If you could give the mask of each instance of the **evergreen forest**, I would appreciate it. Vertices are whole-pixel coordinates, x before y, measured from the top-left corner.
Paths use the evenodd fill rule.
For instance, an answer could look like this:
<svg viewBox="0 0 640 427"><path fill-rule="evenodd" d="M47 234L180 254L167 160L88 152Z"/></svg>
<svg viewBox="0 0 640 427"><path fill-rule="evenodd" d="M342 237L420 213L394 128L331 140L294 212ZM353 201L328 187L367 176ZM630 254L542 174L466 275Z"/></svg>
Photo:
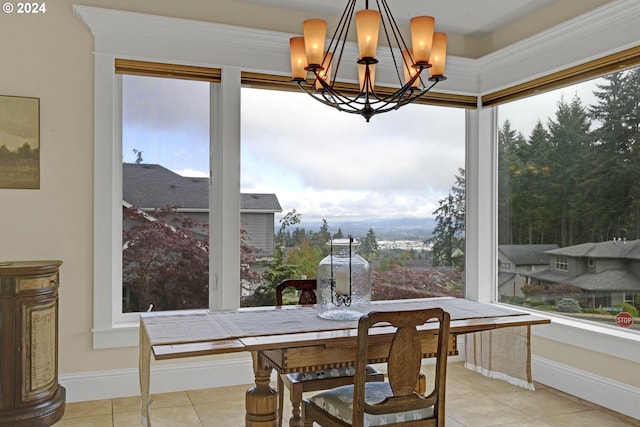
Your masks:
<svg viewBox="0 0 640 427"><path fill-rule="evenodd" d="M500 125L498 141L499 170L498 175L499 230L499 244L536 244L555 243L562 247L588 242L598 242L615 238L640 239L640 105L640 67L611 74L599 79L594 92L595 103L586 106L579 97L559 100L554 116L545 123L539 120L529 136L514 129L508 118Z"/></svg>

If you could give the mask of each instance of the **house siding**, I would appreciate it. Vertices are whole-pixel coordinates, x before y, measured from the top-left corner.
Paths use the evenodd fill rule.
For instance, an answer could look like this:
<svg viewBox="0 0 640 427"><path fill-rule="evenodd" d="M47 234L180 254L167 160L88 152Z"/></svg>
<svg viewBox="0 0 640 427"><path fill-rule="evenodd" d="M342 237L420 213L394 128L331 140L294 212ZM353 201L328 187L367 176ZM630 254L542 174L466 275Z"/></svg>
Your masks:
<svg viewBox="0 0 640 427"><path fill-rule="evenodd" d="M241 213L241 228L247 232L247 239L246 243L268 254L272 254L274 250L274 213Z"/></svg>

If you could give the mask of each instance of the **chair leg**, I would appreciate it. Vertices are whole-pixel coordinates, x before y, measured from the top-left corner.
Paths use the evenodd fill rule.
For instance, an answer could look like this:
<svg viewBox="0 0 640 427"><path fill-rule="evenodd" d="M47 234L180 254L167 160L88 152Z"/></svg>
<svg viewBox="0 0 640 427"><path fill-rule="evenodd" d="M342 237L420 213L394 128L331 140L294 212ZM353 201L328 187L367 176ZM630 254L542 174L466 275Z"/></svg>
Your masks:
<svg viewBox="0 0 640 427"><path fill-rule="evenodd" d="M277 373L277 381L278 403L278 427L282 426L283 417L284 403L284 393L285 393L283 380L282 379L281 374Z"/></svg>
<svg viewBox="0 0 640 427"><path fill-rule="evenodd" d="M426 392L426 377L424 373L420 373L416 384L415 391L420 395L424 395Z"/></svg>
<svg viewBox="0 0 640 427"><path fill-rule="evenodd" d="M312 420L308 419L308 417L303 413L303 427L313 427L314 423ZM306 410L306 406L305 404L305 408ZM306 411L302 411L304 412Z"/></svg>
<svg viewBox="0 0 640 427"><path fill-rule="evenodd" d="M294 383L291 387L291 397L292 415L289 421L289 427L303 427L303 421L301 415L301 404L303 396L303 390L302 385L298 383Z"/></svg>

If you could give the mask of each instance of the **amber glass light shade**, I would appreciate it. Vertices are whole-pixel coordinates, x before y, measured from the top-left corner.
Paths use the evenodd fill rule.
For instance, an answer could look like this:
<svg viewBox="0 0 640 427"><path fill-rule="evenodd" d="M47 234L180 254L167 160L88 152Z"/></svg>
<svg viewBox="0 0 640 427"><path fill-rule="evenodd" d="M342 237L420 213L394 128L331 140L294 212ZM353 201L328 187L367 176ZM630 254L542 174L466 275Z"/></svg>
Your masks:
<svg viewBox="0 0 640 427"><path fill-rule="evenodd" d="M324 49L327 25L326 21L318 19L312 19L304 21L303 26L305 49L307 60L307 64L310 66L319 66L322 62L325 50Z"/></svg>
<svg viewBox="0 0 640 427"><path fill-rule="evenodd" d="M447 36L445 33L435 32L433 38L433 44L430 58L429 62L433 65L429 69L430 77L438 76L442 76L445 74L446 54Z"/></svg>
<svg viewBox="0 0 640 427"><path fill-rule="evenodd" d="M417 72L418 70L413 67L413 63L412 56L409 50L403 50L402 54L403 56L403 60L402 64L404 72L405 84L409 82ZM421 79L417 78L413 83L411 87L418 87Z"/></svg>
<svg viewBox="0 0 640 427"><path fill-rule="evenodd" d="M365 92L373 90L375 82L375 78L376 64L369 64L370 82L370 87L364 87L365 82L365 78L366 64L358 64L358 72L359 78L360 90Z"/></svg>
<svg viewBox="0 0 640 427"><path fill-rule="evenodd" d="M326 52L322 65L323 69L318 72L319 77L329 84L331 83L331 78L332 62L333 54L330 52ZM315 87L318 90L322 89L322 86L320 82L316 80Z"/></svg>
<svg viewBox="0 0 640 427"><path fill-rule="evenodd" d="M307 72L305 69L307 62L304 41L304 37L291 37L290 40L290 47L291 67L292 79L306 79Z"/></svg>
<svg viewBox="0 0 640 427"><path fill-rule="evenodd" d="M378 37L380 25L380 12L376 10L371 10L367 9L356 12L356 27L360 58L375 58L378 41Z"/></svg>
<svg viewBox="0 0 640 427"><path fill-rule="evenodd" d="M429 16L419 16L411 19L410 23L413 53L414 62L417 64L424 64L428 63L430 56L432 45L434 25L434 18Z"/></svg>

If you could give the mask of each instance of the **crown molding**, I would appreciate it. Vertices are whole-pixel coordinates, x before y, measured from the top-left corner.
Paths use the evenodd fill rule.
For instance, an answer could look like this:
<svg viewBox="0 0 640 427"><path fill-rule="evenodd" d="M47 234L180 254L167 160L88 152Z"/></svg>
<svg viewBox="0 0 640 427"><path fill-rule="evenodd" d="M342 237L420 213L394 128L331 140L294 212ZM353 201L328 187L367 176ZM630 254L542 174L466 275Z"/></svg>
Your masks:
<svg viewBox="0 0 640 427"><path fill-rule="evenodd" d="M621 0L612 2L502 49L477 59L477 69L480 76L476 93L481 95L492 92L559 71L633 47L640 45L640 3L636 0Z"/></svg>
<svg viewBox="0 0 640 427"><path fill-rule="evenodd" d="M91 31L95 40L94 53L122 58L210 67L238 67L245 71L288 76L290 72L289 40L294 34L284 33L213 23L86 6L74 5L73 10ZM438 84L438 92L472 94L476 86L476 60L448 56L447 81ZM397 86L397 80L390 53L380 49L375 81L385 86ZM349 42L345 48L345 55L357 56L357 45ZM340 77L347 82L357 83L356 66L351 73Z"/></svg>
<svg viewBox="0 0 640 427"><path fill-rule="evenodd" d="M90 29L95 39L95 52L124 58L212 67L238 67L246 71L289 76L289 62L288 41L292 34L199 21L78 5L74 5L73 10ZM640 44L640 3L636 0L617 0L531 37L477 59L449 56L447 60L447 80L438 85L437 91L470 95L482 95L622 50ZM391 86L397 85L395 71L388 64L392 63L389 53L381 49L376 78L380 84ZM355 71L343 78L349 82L357 82ZM354 43L346 47L346 54L358 52Z"/></svg>

